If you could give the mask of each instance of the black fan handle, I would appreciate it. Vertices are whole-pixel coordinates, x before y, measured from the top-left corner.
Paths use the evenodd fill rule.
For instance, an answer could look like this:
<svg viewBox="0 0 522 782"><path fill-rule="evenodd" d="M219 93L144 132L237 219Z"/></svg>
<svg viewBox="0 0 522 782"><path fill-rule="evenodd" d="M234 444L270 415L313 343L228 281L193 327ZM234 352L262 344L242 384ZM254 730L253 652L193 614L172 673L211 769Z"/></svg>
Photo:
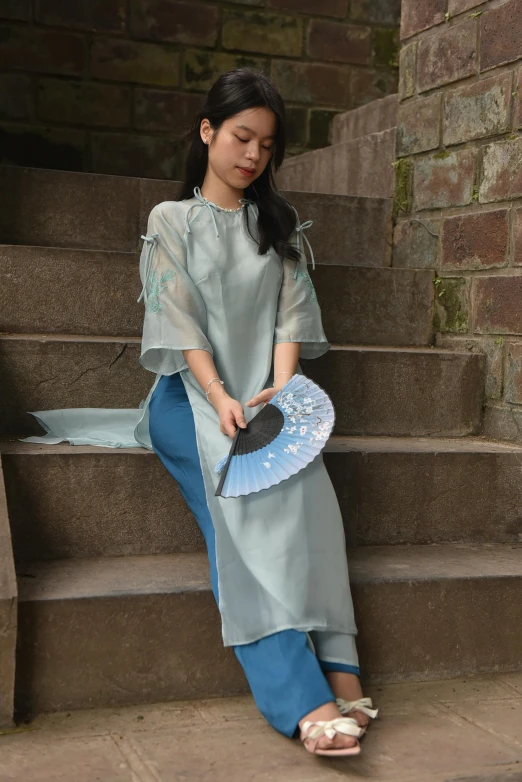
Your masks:
<svg viewBox="0 0 522 782"><path fill-rule="evenodd" d="M238 439L241 431L243 430L238 425L230 450L229 455L222 472L215 494L215 496L220 496L232 457L235 453L237 449Z"/></svg>

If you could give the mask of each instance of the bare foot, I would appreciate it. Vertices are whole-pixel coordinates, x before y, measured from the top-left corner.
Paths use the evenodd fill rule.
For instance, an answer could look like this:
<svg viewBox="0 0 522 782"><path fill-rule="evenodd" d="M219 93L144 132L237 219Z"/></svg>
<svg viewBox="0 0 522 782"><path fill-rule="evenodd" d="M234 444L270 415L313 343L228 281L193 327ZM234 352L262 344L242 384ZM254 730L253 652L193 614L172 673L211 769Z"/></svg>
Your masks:
<svg viewBox="0 0 522 782"><path fill-rule="evenodd" d="M349 673L334 671L327 671L325 675L336 697L349 701L356 701L363 697L360 681L357 675ZM353 717L361 727L367 726L370 720L369 716L359 711L354 711L347 715L343 715Z"/></svg>
<svg viewBox="0 0 522 782"><path fill-rule="evenodd" d="M303 719L299 721L300 730L306 721L316 722L319 721L330 721L334 719L343 717L337 706L334 702L329 702L306 715ZM336 733L333 740L324 735L319 738L317 747L321 749L342 749L356 746L358 742L357 738L339 733Z"/></svg>

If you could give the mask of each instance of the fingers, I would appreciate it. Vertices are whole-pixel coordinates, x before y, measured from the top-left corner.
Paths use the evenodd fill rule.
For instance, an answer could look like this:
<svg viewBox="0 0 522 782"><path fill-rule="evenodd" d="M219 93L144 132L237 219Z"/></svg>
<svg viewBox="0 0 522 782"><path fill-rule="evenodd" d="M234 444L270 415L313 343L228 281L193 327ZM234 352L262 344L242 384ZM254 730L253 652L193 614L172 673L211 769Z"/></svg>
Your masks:
<svg viewBox="0 0 522 782"><path fill-rule="evenodd" d="M259 405L262 402L266 402L269 397L271 393L269 389L266 389L253 397L248 401L246 403L247 406L252 407Z"/></svg>
<svg viewBox="0 0 522 782"><path fill-rule="evenodd" d="M228 437L232 439L234 438L236 433L236 429L229 423L227 423L220 427L222 433L227 435Z"/></svg>
<svg viewBox="0 0 522 782"><path fill-rule="evenodd" d="M230 411L230 412L226 419L222 421L221 431L226 434L232 439L236 436L237 427L244 429L247 425L242 409L238 412Z"/></svg>
<svg viewBox="0 0 522 782"><path fill-rule="evenodd" d="M239 427L244 428L247 426L246 420L245 420L244 416L236 416L236 422Z"/></svg>

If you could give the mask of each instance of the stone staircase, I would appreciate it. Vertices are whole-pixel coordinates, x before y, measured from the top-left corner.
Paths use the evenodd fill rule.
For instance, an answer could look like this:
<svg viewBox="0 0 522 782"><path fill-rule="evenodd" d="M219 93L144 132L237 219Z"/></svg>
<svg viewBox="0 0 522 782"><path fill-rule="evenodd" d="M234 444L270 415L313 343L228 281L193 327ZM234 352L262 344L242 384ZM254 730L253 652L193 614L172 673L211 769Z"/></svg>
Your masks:
<svg viewBox="0 0 522 782"><path fill-rule="evenodd" d="M276 181L280 189L362 196L374 198L388 198L394 195L394 171L392 164L395 159L396 136L398 105L398 95L394 94L344 113L337 114L333 119L332 145L287 158L276 175Z"/></svg>
<svg viewBox="0 0 522 782"><path fill-rule="evenodd" d="M38 429L26 411L67 406L137 406L154 379L138 365L142 307L134 303L139 293L138 246L151 206L179 194L179 182L5 167L0 169L0 272L0 443L9 525L0 501L0 537L11 538L18 585L16 666L11 642L0 636L0 690L7 694L14 675L17 714L230 695L249 691L233 650L222 648L219 614L211 592L203 539L175 484L154 454L143 450L33 445L16 439ZM293 191L286 193L303 220L315 220L308 234L318 264L313 276L332 350L318 360L301 362L304 371L331 394L337 411L336 428L325 449L325 462L337 493L345 521L363 675L377 681L415 680L518 669L521 660L522 582L519 472L522 448L481 438L484 373L484 355L433 348L434 295L431 270L391 267L392 199ZM0 574L0 609L15 605L8 557Z"/></svg>

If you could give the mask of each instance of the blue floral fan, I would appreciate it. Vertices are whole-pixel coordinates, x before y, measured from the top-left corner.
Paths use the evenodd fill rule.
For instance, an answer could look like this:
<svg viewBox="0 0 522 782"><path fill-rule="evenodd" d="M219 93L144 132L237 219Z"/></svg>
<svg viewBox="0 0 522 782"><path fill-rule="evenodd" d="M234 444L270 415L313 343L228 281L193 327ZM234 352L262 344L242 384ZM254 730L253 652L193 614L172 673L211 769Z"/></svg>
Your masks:
<svg viewBox="0 0 522 782"><path fill-rule="evenodd" d="M215 465L214 472L222 474L214 496L237 497L266 489L283 481L307 466L324 447L334 425L335 413L330 397L315 383L304 375L295 374L248 423L246 428L238 428L228 454Z"/></svg>

